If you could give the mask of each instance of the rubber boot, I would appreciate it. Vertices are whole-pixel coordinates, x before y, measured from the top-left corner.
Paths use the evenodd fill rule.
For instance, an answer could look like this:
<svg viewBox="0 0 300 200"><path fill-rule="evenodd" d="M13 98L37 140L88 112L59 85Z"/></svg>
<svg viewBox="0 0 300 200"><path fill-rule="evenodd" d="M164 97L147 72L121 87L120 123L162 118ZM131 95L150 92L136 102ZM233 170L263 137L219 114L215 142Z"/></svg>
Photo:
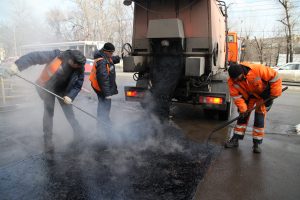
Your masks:
<svg viewBox="0 0 300 200"><path fill-rule="evenodd" d="M239 140L237 137L233 136L230 140L226 141L224 145L225 148L229 148L238 147L239 145L238 139Z"/></svg>
<svg viewBox="0 0 300 200"><path fill-rule="evenodd" d="M54 150L55 152L54 144L52 138L52 134L53 136L52 132L45 132L44 135L44 148L45 158L47 162L47 164L51 165L54 164Z"/></svg>
<svg viewBox="0 0 300 200"><path fill-rule="evenodd" d="M261 149L259 145L259 143L255 142L253 144L253 153L261 153L262 150Z"/></svg>
<svg viewBox="0 0 300 200"><path fill-rule="evenodd" d="M84 130L79 126L75 126L77 127L73 127L73 142L77 144L84 142L85 137L84 139L82 136L84 132Z"/></svg>
<svg viewBox="0 0 300 200"><path fill-rule="evenodd" d="M54 150L54 145L52 139L52 134L53 136L52 132L45 132L44 135L44 148L45 152L53 152Z"/></svg>

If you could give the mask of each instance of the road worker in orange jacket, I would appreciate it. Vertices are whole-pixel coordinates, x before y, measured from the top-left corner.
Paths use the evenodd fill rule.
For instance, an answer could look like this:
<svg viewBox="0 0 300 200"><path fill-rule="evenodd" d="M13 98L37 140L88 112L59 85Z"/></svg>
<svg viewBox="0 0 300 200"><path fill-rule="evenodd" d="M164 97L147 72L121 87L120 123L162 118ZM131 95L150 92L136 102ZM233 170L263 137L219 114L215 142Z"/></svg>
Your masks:
<svg viewBox="0 0 300 200"><path fill-rule="evenodd" d="M106 128L109 126L101 126L105 124L108 125L112 124L109 117L111 108L111 96L118 94L117 86L116 81L116 75L115 64L119 63L120 59L119 56L113 56L115 49L114 45L108 42L104 44L103 49L97 50L94 54L94 64L89 78L91 82L91 86L97 95L98 99L98 103L97 114L98 122L97 126L99 130L104 130L106 139L109 143L110 134L111 134L109 129Z"/></svg>
<svg viewBox="0 0 300 200"><path fill-rule="evenodd" d="M271 100L260 106L255 109L254 125L252 130L253 142L253 153L260 153L261 149L259 145L261 144L264 136L265 120L266 114L269 110L273 102L273 99L281 95L282 89L282 81L279 77L277 72L270 68L260 64L252 64L244 62L239 64L233 64L229 67L228 71L229 75L228 83L230 94L233 99L235 104L238 108L241 117L239 118L235 127L234 128L234 133L231 139L224 144L226 148L238 147L238 140L243 138L246 130L250 115L251 114L246 112L266 99L270 98Z"/></svg>
<svg viewBox="0 0 300 200"><path fill-rule="evenodd" d="M61 51L57 49L52 51L42 51L32 52L24 55L17 60L15 62L9 69L9 73L12 75L16 74L20 70L24 70L33 65L45 65L41 73L36 82L39 85L58 95L63 97L64 100L58 100L68 121L73 129L75 138L79 139L79 134L82 133L81 127L76 119L71 105L70 105L80 91L84 80L84 66L86 59L84 55L78 50L71 50ZM45 142L51 142L52 140L53 118L54 114L55 96L37 88L38 92L44 103L43 128Z"/></svg>

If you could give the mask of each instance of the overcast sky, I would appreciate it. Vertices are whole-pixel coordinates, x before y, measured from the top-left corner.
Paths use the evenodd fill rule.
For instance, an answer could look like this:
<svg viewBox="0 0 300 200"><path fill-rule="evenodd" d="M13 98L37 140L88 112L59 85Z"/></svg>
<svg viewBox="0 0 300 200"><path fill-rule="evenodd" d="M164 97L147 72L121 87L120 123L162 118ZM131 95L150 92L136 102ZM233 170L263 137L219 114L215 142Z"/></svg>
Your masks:
<svg viewBox="0 0 300 200"><path fill-rule="evenodd" d="M44 17L45 12L50 8L55 7L60 7L61 5L60 1L61 2L64 2L64 0L23 0L24 1L26 2L32 11L32 14L35 15ZM8 16L9 16L12 9L12 6L14 2L22 2L22 0L6 0L0 0L0 19L3 20L7 20Z"/></svg>
<svg viewBox="0 0 300 200"><path fill-rule="evenodd" d="M281 23L277 21L283 18L283 7L279 4L278 0L225 0L225 1L229 7L228 12L230 24L231 28L235 31L244 33L246 29L251 29L255 35L261 35L263 32L266 36L273 35L273 32L282 27ZM295 7L293 12L291 14L294 16L298 16L298 25L295 29L295 33L300 34L299 26L300 0L291 0Z"/></svg>
<svg viewBox="0 0 300 200"><path fill-rule="evenodd" d="M269 35L273 35L273 32L283 26L277 20L282 19L282 8L278 1L279 0L225 0L225 1L229 7L228 11L230 26L231 30L243 33L250 29L255 35L259 35L263 33L267 36ZM43 20L45 19L45 12L51 8L56 7L61 8L65 8L70 6L70 1L66 0L26 0L26 2L32 11L31 14L35 17L37 17ZM21 0L0 0L0 22L6 21L11 11L11 6L13 1L23 1ZM295 6L294 12L291 14L295 15L300 16L300 0L290 0ZM299 25L295 28L297 34L300 34Z"/></svg>

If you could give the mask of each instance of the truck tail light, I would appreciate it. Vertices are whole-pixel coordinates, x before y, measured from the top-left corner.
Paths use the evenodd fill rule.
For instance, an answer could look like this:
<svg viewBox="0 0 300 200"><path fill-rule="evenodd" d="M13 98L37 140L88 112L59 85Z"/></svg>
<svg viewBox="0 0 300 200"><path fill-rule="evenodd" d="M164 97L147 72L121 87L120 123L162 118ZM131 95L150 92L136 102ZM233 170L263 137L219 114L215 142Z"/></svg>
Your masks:
<svg viewBox="0 0 300 200"><path fill-rule="evenodd" d="M126 96L129 97L137 97L138 96L138 92L133 90L128 90L130 91L126 91Z"/></svg>
<svg viewBox="0 0 300 200"><path fill-rule="evenodd" d="M126 86L124 88L125 96L125 100L128 101L142 101L144 99L147 89L138 87Z"/></svg>
<svg viewBox="0 0 300 200"><path fill-rule="evenodd" d="M223 102L223 98L217 97L201 96L199 98L199 103L206 104L222 104Z"/></svg>

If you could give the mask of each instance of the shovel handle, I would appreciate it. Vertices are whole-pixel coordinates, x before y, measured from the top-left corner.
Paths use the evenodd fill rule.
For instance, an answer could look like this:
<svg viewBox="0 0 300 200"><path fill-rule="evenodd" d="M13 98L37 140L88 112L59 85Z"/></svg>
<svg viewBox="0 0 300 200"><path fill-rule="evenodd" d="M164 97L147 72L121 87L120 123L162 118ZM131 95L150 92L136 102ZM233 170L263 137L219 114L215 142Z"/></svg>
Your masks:
<svg viewBox="0 0 300 200"><path fill-rule="evenodd" d="M53 95L59 99L62 100L64 100L64 98L58 95L43 87L25 78L18 74L15 74L15 76L16 76L35 86ZM72 103L71 104L72 106L79 110L88 115L96 120L97 120L97 117L86 111Z"/></svg>

